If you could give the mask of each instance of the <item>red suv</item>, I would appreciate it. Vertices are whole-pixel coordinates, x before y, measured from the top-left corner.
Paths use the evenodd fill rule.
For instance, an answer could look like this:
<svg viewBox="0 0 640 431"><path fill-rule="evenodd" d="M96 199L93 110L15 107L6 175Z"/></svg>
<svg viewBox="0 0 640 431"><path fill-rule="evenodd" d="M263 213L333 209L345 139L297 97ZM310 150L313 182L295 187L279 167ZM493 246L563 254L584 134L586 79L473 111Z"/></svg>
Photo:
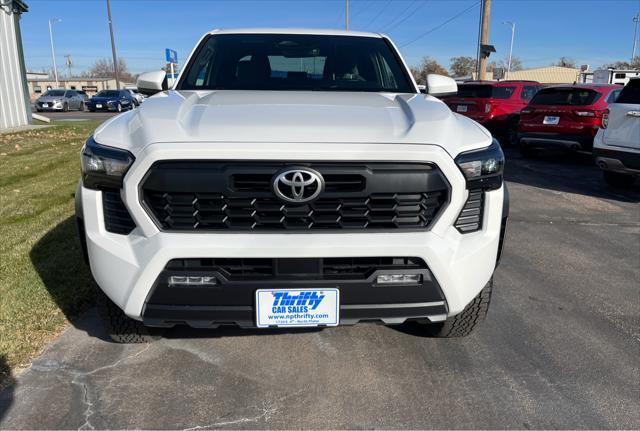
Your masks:
<svg viewBox="0 0 640 431"><path fill-rule="evenodd" d="M518 133L521 149L524 155L529 156L535 149L546 148L558 148L568 150L576 150L591 151L594 137L608 113L607 107L609 103L614 101L622 89L621 85L576 84L548 87L540 90L531 101L527 107L521 111Z"/></svg>
<svg viewBox="0 0 640 431"><path fill-rule="evenodd" d="M504 144L516 143L518 120L521 109L526 106L542 85L535 81L507 81L475 81L467 82L458 85L458 94L444 99L445 103L455 112L462 114L478 122L484 126Z"/></svg>

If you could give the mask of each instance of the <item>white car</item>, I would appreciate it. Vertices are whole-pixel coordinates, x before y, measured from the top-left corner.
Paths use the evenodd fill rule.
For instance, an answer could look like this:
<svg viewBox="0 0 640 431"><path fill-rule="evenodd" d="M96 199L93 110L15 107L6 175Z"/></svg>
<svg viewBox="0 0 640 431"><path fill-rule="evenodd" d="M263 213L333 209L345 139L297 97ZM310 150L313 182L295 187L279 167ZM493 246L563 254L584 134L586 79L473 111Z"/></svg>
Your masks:
<svg viewBox="0 0 640 431"><path fill-rule="evenodd" d="M396 325L409 320L424 323L425 333L442 337L466 336L485 317L491 297L493 273L499 261L508 211L506 187L503 182L504 155L485 127L453 112L435 96L455 93L458 87L450 78L430 74L425 95L421 94L398 50L385 35L369 33L334 31L257 29L213 31L201 38L174 86L167 90L165 73L157 70L138 77L140 91L154 94L139 109L116 116L98 127L82 149L82 179L75 198L78 224L92 273L101 291L100 309L113 340L126 342L145 341L153 328L185 324L198 328L231 324L257 328L323 326L373 321Z"/></svg>
<svg viewBox="0 0 640 431"><path fill-rule="evenodd" d="M137 88L125 88L131 95L134 101L135 105L135 106L139 106L144 100L145 96L139 92Z"/></svg>
<svg viewBox="0 0 640 431"><path fill-rule="evenodd" d="M640 77L631 79L623 89L614 103L610 103L608 107L608 117L605 123L606 127L599 129L594 140L594 156L597 164L603 171L604 178L610 185L620 187L630 187L640 175Z"/></svg>

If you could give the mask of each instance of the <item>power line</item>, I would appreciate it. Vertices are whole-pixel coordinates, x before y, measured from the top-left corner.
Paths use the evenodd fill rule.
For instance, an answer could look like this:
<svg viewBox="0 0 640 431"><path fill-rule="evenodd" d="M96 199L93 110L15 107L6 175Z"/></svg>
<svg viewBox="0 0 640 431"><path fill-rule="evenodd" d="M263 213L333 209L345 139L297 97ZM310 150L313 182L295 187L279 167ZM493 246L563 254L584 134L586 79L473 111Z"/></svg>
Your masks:
<svg viewBox="0 0 640 431"><path fill-rule="evenodd" d="M393 24L411 8L419 1L417 0L413 0L409 5L398 14L394 17L386 24L381 27L380 30L382 32L386 31L386 28Z"/></svg>
<svg viewBox="0 0 640 431"><path fill-rule="evenodd" d="M423 33L419 35L415 38L399 46L402 48L411 44L415 42L433 32L441 28L447 24L468 12L477 6L482 2L478 1L467 8L456 14L450 18L438 25Z"/></svg>
<svg viewBox="0 0 640 431"><path fill-rule="evenodd" d="M387 30L384 31L389 32L397 27L401 24L403 23L410 18L415 16L415 15L423 6L427 4L429 0L425 0L416 8L411 12L403 19L391 27L386 29Z"/></svg>
<svg viewBox="0 0 640 431"><path fill-rule="evenodd" d="M378 13L379 14L376 14L374 18L367 23L364 27L365 28L369 27L370 25L378 19L391 3L391 0L387 0L386 2Z"/></svg>
<svg viewBox="0 0 640 431"><path fill-rule="evenodd" d="M357 16L361 15L362 12L367 9L365 7L369 1L370 0L365 0L362 2L362 6L358 8L359 10L352 14L350 18L351 21L353 22ZM354 7L356 5L355 0L353 3ZM352 8L353 10L353 5Z"/></svg>

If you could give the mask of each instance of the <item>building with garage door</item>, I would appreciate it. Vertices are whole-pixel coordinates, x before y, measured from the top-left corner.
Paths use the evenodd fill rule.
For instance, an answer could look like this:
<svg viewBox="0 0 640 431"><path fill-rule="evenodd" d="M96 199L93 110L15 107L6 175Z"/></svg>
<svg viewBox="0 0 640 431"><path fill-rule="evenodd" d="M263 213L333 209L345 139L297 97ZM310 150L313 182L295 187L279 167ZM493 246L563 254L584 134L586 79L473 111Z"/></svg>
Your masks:
<svg viewBox="0 0 640 431"><path fill-rule="evenodd" d="M22 47L22 42L19 23L21 14L27 12L28 8L22 0L0 0L0 130L23 126L31 123L31 115L26 78L26 71Z"/></svg>

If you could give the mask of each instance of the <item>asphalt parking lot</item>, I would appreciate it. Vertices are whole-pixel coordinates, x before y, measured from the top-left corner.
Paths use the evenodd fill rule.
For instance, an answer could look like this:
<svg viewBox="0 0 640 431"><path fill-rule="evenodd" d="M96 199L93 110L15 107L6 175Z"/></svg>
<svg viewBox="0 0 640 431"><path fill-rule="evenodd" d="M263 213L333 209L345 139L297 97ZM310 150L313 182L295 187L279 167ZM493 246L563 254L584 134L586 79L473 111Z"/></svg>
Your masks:
<svg viewBox="0 0 640 431"><path fill-rule="evenodd" d="M66 112L58 111L45 111L41 112L35 112L39 115L41 115L56 121L84 121L93 120L104 121L112 117L118 113L114 112L100 112L78 111L70 111Z"/></svg>
<svg viewBox="0 0 640 431"><path fill-rule="evenodd" d="M321 330L273 331L173 329L162 340L146 345L119 345L108 342L93 309L77 320L24 371L0 394L0 427L16 429L173 428L190 429L255 428L640 428L640 183L633 190L619 191L608 188L588 156L523 160L515 150L508 150L507 179L511 194L511 215L504 257L495 275L494 297L486 323L468 339L444 340L424 338L418 325L388 327L370 324Z"/></svg>

